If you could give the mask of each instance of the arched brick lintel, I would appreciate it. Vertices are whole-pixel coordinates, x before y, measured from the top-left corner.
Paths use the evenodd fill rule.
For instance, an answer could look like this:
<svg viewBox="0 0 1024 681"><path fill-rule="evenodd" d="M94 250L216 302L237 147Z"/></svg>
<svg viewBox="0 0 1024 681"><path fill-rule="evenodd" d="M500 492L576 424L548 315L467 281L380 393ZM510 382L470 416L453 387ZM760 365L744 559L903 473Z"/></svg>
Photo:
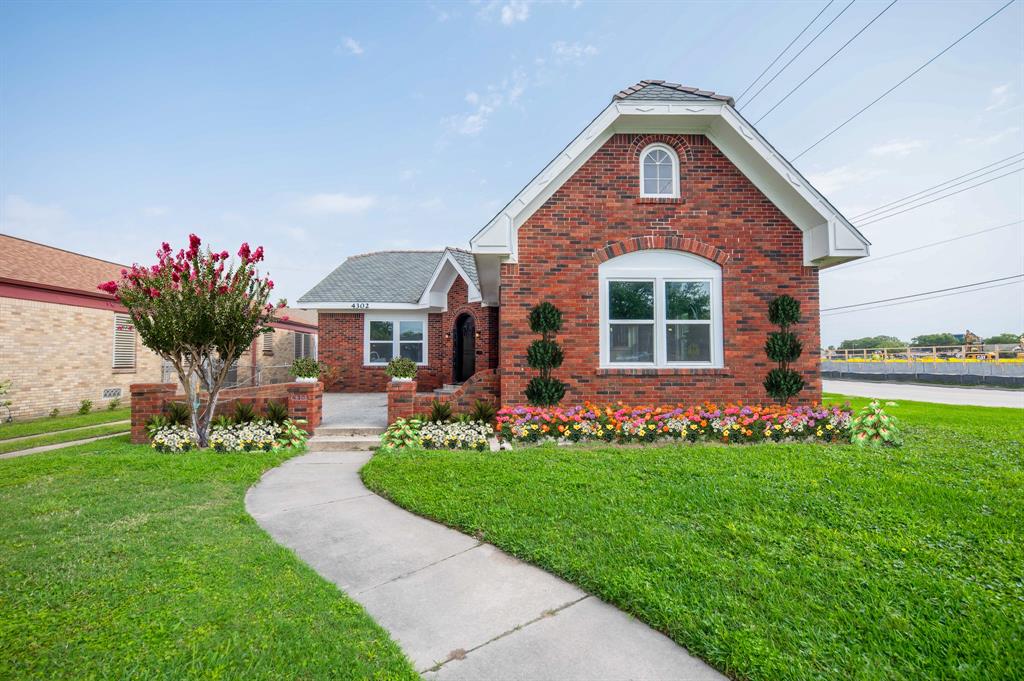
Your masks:
<svg viewBox="0 0 1024 681"><path fill-rule="evenodd" d="M648 146L655 143L661 143L674 149L681 161L685 160L688 164L694 162L694 154L691 148L691 142L685 135L667 134L641 134L633 137L630 143L630 155L638 161L641 152Z"/></svg>
<svg viewBox="0 0 1024 681"><path fill-rule="evenodd" d="M661 235L646 235L608 244L604 247L595 251L593 256L600 262L604 262L612 258L636 251L657 249L664 250L675 250L694 254L712 261L722 266L730 259L728 253L711 245L692 238Z"/></svg>

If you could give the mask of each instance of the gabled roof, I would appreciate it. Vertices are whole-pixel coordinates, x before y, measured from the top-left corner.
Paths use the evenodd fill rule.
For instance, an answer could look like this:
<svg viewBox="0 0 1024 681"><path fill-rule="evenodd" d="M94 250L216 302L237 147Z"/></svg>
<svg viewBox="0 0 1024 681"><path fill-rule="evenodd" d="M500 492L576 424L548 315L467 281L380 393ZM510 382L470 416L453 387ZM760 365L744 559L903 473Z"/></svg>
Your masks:
<svg viewBox="0 0 1024 681"><path fill-rule="evenodd" d="M732 106L734 102L732 97L693 87L657 80L645 80L622 90L613 96L613 100L646 100L669 101L723 101Z"/></svg>
<svg viewBox="0 0 1024 681"><path fill-rule="evenodd" d="M518 260L518 228L603 145L616 133L667 133L704 134L804 235L804 263L824 268L868 255L870 243L822 194L747 121L737 112L730 97L662 81L645 80L616 94L609 105L471 239L471 251L479 257ZM485 296L492 292L496 269L481 260L481 265L489 273L484 282Z"/></svg>
<svg viewBox="0 0 1024 681"><path fill-rule="evenodd" d="M449 248L445 250L425 250L383 251L351 256L309 291L301 296L297 302L301 306L314 308L325 304L358 303L417 306L430 283L435 279L437 270L448 255L454 259L469 278L471 286L479 288L475 259L472 254L460 249Z"/></svg>
<svg viewBox="0 0 1024 681"><path fill-rule="evenodd" d="M97 285L118 278L124 265L91 257L36 242L0 234L0 278L77 290L98 294Z"/></svg>

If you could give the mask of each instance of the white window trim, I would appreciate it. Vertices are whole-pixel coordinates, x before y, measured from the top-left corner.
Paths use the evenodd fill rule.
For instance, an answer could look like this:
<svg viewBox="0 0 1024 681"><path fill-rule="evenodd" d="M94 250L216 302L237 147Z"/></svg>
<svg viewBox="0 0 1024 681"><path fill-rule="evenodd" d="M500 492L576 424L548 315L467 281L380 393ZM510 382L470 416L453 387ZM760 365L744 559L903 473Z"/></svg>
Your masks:
<svg viewBox="0 0 1024 681"><path fill-rule="evenodd" d="M618 256L603 263L599 266L600 336L599 369L666 368L720 368L724 366L724 348L721 267L711 261L692 254L663 250L644 250ZM654 361L645 363L637 362L610 362L610 327L613 322L609 320L609 281L653 281L655 286L654 317ZM705 281L710 284L711 296L710 345L711 354L709 362L671 362L667 360L666 336L668 324L706 323L698 320L665 320L665 283L673 281ZM631 320L620 323L645 323Z"/></svg>
<svg viewBox="0 0 1024 681"><path fill-rule="evenodd" d="M644 147L639 156L639 180L640 196L644 198L680 198L680 168L678 155L672 147L662 143L653 143ZM644 162L647 155L652 151L658 149L660 149L668 153L672 164L672 180L671 184L672 194L652 193L647 193L644 188L645 187Z"/></svg>
<svg viewBox="0 0 1024 681"><path fill-rule="evenodd" d="M394 330L392 341L393 345L393 357L400 356L400 321L421 321L423 326L423 361L417 363L417 366L429 366L429 346L428 315L420 313L395 312L393 313L371 314L364 314L364 366L371 367L385 367L388 362L370 362L370 323L376 321L393 322ZM420 342L418 341L405 341L409 342ZM377 342L387 342L385 341L373 341Z"/></svg>

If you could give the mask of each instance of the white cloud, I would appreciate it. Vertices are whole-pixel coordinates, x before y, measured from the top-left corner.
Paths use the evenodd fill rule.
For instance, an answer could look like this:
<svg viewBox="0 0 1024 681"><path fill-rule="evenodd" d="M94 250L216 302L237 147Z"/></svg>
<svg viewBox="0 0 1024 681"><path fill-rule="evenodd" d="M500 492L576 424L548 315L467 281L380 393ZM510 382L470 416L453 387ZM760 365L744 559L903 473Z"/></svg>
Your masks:
<svg viewBox="0 0 1024 681"><path fill-rule="evenodd" d="M502 6L500 12L501 22L503 25L510 26L518 22L524 22L528 19L530 10L529 3L524 0L511 0Z"/></svg>
<svg viewBox="0 0 1024 681"><path fill-rule="evenodd" d="M967 137L960 140L962 144L969 145L991 145L1000 142L1005 139L1016 134L1020 131L1020 127L1016 126L1012 126L1000 131L984 136Z"/></svg>
<svg viewBox="0 0 1024 681"><path fill-rule="evenodd" d="M550 46L556 62L564 62L582 63L589 58L598 54L598 50L595 46L578 42L568 43L564 41L556 41Z"/></svg>
<svg viewBox="0 0 1024 681"><path fill-rule="evenodd" d="M878 169L857 169L845 164L831 170L808 174L807 178L816 189L827 195L838 191L846 187L864 182L885 173Z"/></svg>
<svg viewBox="0 0 1024 681"><path fill-rule="evenodd" d="M1009 103L1011 98L1011 83L1005 83L1001 85L993 87L990 92L990 104L986 107L986 111L994 110L1002 107Z"/></svg>
<svg viewBox="0 0 1024 681"><path fill-rule="evenodd" d="M67 220L68 215L59 205L35 203L19 195L11 195L5 197L4 201L0 210L0 224L6 229L43 229L59 225Z"/></svg>
<svg viewBox="0 0 1024 681"><path fill-rule="evenodd" d="M319 216L338 215L351 215L363 213L376 204L377 200L375 196L369 195L356 196L343 193L323 193L312 195L302 198L295 202L295 207L299 212L309 215Z"/></svg>
<svg viewBox="0 0 1024 681"><path fill-rule="evenodd" d="M440 7L432 3L428 3L428 7L434 15L437 22L442 23L447 22L453 15L448 9Z"/></svg>
<svg viewBox="0 0 1024 681"><path fill-rule="evenodd" d="M465 102L474 108L471 111L442 118L442 123L451 131L461 135L470 136L478 135L486 126L491 116L502 107L515 104L526 90L528 83L525 73L521 70L516 70L511 76L505 79L499 84L491 84L483 94L472 90L464 96Z"/></svg>
<svg viewBox="0 0 1024 681"><path fill-rule="evenodd" d="M894 157L901 158L909 155L916 150L921 149L927 146L925 142L921 140L892 140L887 142L870 147L868 151L872 156L883 157Z"/></svg>
<svg viewBox="0 0 1024 681"><path fill-rule="evenodd" d="M359 56L363 55L365 50L358 41L351 37L345 37L339 49L343 49L353 56Z"/></svg>

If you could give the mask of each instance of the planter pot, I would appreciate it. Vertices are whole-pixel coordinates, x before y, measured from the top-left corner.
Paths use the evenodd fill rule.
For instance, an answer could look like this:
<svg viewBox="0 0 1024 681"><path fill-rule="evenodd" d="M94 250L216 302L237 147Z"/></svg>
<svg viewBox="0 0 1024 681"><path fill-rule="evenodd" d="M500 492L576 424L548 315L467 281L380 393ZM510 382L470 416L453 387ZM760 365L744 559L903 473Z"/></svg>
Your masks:
<svg viewBox="0 0 1024 681"><path fill-rule="evenodd" d="M393 377L391 382L404 383L412 382L415 379L412 377Z"/></svg>
<svg viewBox="0 0 1024 681"><path fill-rule="evenodd" d="M295 382L302 383L315 383L319 381L319 377L295 377Z"/></svg>

